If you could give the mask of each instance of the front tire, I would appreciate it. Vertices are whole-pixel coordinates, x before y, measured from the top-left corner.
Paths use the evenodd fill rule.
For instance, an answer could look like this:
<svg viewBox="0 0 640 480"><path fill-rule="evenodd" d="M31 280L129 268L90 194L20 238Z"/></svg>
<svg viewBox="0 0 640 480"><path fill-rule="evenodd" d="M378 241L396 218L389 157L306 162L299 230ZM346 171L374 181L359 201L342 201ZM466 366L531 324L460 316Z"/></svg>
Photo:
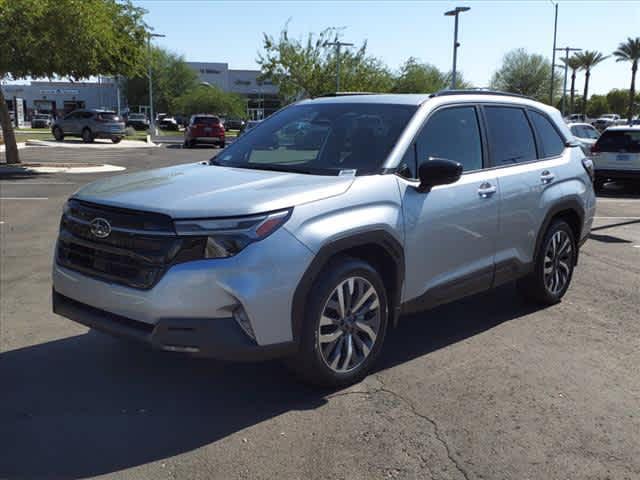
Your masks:
<svg viewBox="0 0 640 480"><path fill-rule="evenodd" d="M114 144L117 144L121 142L122 138L123 137L112 137L112 139L111 139Z"/></svg>
<svg viewBox="0 0 640 480"><path fill-rule="evenodd" d="M317 385L331 387L340 387L358 382L368 374L380 353L385 338L389 315L387 297L384 285L377 271L366 262L342 255L330 262L311 287L302 327L299 349L296 355L287 360L289 367L305 381Z"/></svg>
<svg viewBox="0 0 640 480"><path fill-rule="evenodd" d="M61 128L56 126L53 130L53 134L56 141L62 141L64 140L64 136L63 132Z"/></svg>
<svg viewBox="0 0 640 480"><path fill-rule="evenodd" d="M95 140L89 128L83 128L81 136L82 136L82 140L86 143L91 143Z"/></svg>
<svg viewBox="0 0 640 480"><path fill-rule="evenodd" d="M554 220L547 230L535 256L535 265L532 273L518 282L518 288L526 299L542 305L551 305L559 302L566 292L570 284L575 264L577 252L577 243L571 227L563 220Z"/></svg>

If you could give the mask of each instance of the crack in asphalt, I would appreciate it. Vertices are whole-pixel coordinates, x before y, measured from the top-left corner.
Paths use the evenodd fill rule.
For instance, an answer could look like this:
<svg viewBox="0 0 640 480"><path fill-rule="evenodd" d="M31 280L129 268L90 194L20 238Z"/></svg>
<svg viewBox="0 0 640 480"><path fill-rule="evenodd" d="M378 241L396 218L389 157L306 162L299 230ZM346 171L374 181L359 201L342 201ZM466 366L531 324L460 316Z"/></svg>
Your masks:
<svg viewBox="0 0 640 480"><path fill-rule="evenodd" d="M343 396L358 395L371 396L382 392L393 396L399 400L407 406L412 414L425 420L432 425L436 439L442 444L445 449L448 459L463 476L466 480L470 480L469 473L453 455L447 442L441 435L437 422L431 418L417 411L412 402L400 394L386 387L385 382L377 375L372 376L380 383L381 387L367 391L350 391L337 393L326 398L330 399ZM425 464L432 478L433 474L426 461Z"/></svg>

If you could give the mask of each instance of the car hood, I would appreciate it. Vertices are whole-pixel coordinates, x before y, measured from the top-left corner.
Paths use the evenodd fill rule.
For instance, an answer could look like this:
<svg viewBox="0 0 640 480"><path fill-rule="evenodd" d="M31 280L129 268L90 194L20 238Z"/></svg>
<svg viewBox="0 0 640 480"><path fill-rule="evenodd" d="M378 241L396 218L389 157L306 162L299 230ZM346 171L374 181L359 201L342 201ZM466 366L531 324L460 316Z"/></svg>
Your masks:
<svg viewBox="0 0 640 480"><path fill-rule="evenodd" d="M246 215L276 210L314 201L344 193L354 180L354 176L326 176L214 166L204 162L115 176L89 184L75 193L73 198L90 202L124 208L163 213L175 218L220 217L238 215Z"/></svg>

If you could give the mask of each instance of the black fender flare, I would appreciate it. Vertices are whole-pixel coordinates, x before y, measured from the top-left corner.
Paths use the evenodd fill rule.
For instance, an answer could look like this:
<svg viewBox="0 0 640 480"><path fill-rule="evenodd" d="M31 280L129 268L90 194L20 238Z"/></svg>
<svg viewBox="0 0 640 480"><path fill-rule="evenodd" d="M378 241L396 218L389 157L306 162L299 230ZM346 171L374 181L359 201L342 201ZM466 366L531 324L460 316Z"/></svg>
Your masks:
<svg viewBox="0 0 640 480"><path fill-rule="evenodd" d="M580 232L575 240L579 251L579 247L581 239L582 230L584 223L585 211L583 206L577 198L567 198L554 203L547 213L538 231L534 252L534 262L538 253L540 245L553 218L559 214L566 211L573 211L578 216ZM576 264L578 257L578 252L576 255Z"/></svg>
<svg viewBox="0 0 640 480"><path fill-rule="evenodd" d="M396 324L400 311L401 295L405 274L405 268L404 249L398 240L385 230L377 229L347 235L333 240L322 246L303 275L294 293L292 304L292 333L295 344L299 343L300 336L305 315L305 307L307 295L318 276L323 269L333 257L355 247L373 244L384 249L394 261L395 267L395 280L394 291L389 293L390 312L392 324Z"/></svg>

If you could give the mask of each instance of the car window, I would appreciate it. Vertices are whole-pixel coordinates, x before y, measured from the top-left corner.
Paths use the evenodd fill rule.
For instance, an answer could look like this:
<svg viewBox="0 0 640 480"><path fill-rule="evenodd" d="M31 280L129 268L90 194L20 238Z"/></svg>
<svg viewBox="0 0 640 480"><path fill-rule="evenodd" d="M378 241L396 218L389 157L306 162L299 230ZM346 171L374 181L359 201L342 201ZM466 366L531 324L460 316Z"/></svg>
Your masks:
<svg viewBox="0 0 640 480"><path fill-rule="evenodd" d="M492 161L493 166L502 166L536 160L537 156L533 133L524 111L520 108L506 107L496 107L490 106L485 108L485 113L488 129L488 136Z"/></svg>
<svg viewBox="0 0 640 480"><path fill-rule="evenodd" d="M597 150L605 152L640 153L640 130L635 131L613 130L606 130L597 142L596 145Z"/></svg>
<svg viewBox="0 0 640 480"><path fill-rule="evenodd" d="M580 128L582 128L582 138L598 139L600 135L598 131L593 127L584 125Z"/></svg>
<svg viewBox="0 0 640 480"><path fill-rule="evenodd" d="M437 111L430 117L417 138L416 143L417 158L419 165L431 158L443 158L459 162L463 165L463 171L477 170L482 168L482 148L478 120L475 107L453 107Z"/></svg>
<svg viewBox="0 0 640 480"><path fill-rule="evenodd" d="M558 133L546 116L534 111L529 111L533 123L540 143L542 148L541 157L551 157L561 155L565 147L565 143L561 136Z"/></svg>
<svg viewBox="0 0 640 480"><path fill-rule="evenodd" d="M195 117L194 116L192 124L211 125L219 125L221 120L217 117L209 117L201 116L199 117Z"/></svg>
<svg viewBox="0 0 640 480"><path fill-rule="evenodd" d="M81 114L80 112L79 118L81 118L88 119L93 117L93 112L82 112Z"/></svg>

